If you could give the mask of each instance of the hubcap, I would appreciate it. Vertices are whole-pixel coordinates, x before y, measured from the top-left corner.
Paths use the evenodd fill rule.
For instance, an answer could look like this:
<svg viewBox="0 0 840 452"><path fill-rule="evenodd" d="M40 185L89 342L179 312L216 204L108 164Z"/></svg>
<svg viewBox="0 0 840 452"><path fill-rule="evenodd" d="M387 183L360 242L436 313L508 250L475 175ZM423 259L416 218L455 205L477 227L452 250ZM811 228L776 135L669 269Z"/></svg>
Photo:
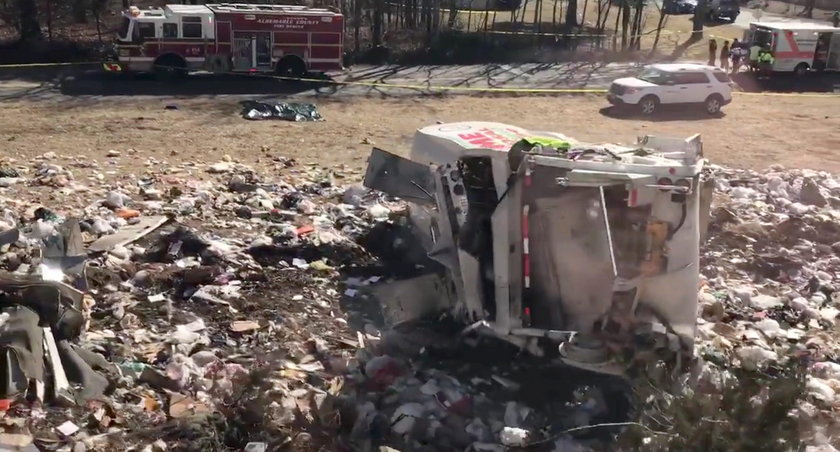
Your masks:
<svg viewBox="0 0 840 452"><path fill-rule="evenodd" d="M710 100L707 105L707 109L710 113L714 113L718 111L719 109L719 102L716 100Z"/></svg>
<svg viewBox="0 0 840 452"><path fill-rule="evenodd" d="M654 102L650 101L645 101L642 106L642 110L644 113L648 113L648 114L653 112L655 108Z"/></svg>

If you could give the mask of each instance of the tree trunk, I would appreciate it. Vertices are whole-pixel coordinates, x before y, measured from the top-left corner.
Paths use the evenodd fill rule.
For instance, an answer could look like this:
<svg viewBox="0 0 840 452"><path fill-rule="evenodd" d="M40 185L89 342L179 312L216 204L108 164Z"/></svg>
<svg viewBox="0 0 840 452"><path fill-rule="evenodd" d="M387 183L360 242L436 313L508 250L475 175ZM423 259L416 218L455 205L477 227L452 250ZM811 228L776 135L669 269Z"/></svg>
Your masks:
<svg viewBox="0 0 840 452"><path fill-rule="evenodd" d="M693 25L691 39L698 39L702 38L703 30L706 18L708 8L708 4L707 0L698 0L698 1L692 21Z"/></svg>
<svg viewBox="0 0 840 452"><path fill-rule="evenodd" d="M622 36L621 39L621 50L627 50L628 33L630 24L630 16L631 12L630 7L629 0L622 0L623 2L622 6L621 21Z"/></svg>
<svg viewBox="0 0 840 452"><path fill-rule="evenodd" d="M620 27L619 27L622 14L622 10L620 8L616 14L615 22L614 24L612 44L614 50L618 49L618 43L617 41L620 30Z"/></svg>
<svg viewBox="0 0 840 452"><path fill-rule="evenodd" d="M640 49L640 45L641 37L643 29L642 25L643 15L643 11L644 5L642 4L642 0L637 0L636 8L631 33L631 47L635 50Z"/></svg>
<svg viewBox="0 0 840 452"><path fill-rule="evenodd" d="M374 48L375 48L381 45L382 29L382 0L376 0L374 4L373 18L372 31L372 43Z"/></svg>
<svg viewBox="0 0 840 452"><path fill-rule="evenodd" d="M660 13L655 34L655 36L651 51L652 55L656 51L660 38L662 28L663 29L666 16L664 10L661 6L659 12Z"/></svg>
<svg viewBox="0 0 840 452"><path fill-rule="evenodd" d="M94 13L94 16L96 25L98 41L101 43L104 41L102 41L101 28L101 24L100 15L98 11Z"/></svg>
<svg viewBox="0 0 840 452"><path fill-rule="evenodd" d="M519 13L518 9L513 11L512 19L512 23L515 24L519 18ZM528 0L524 0L522 7L522 18L524 22L525 11L527 10L528 3Z"/></svg>
<svg viewBox="0 0 840 452"><path fill-rule="evenodd" d="M73 0L72 9L72 14L73 18L76 23L87 23L87 5L85 0Z"/></svg>
<svg viewBox="0 0 840 452"><path fill-rule="evenodd" d="M46 0L45 4L46 8L46 16L47 24L48 38L51 42L52 38L52 0Z"/></svg>
<svg viewBox="0 0 840 452"><path fill-rule="evenodd" d="M570 30L578 25L577 20L577 0L569 0L566 12L565 25Z"/></svg>
<svg viewBox="0 0 840 452"><path fill-rule="evenodd" d="M589 0L584 0L584 4L583 9L581 20L581 25L585 24L585 20L587 11L588 5Z"/></svg>
<svg viewBox="0 0 840 452"><path fill-rule="evenodd" d="M353 17L354 29L354 49L357 56L360 52L361 47L360 38L360 31L362 19L362 9L361 4L362 0L353 0L354 5L354 13Z"/></svg>
<svg viewBox="0 0 840 452"><path fill-rule="evenodd" d="M32 41L41 39L43 37L37 15L37 8L35 0L18 0L17 5L19 14L20 28L20 41Z"/></svg>
<svg viewBox="0 0 840 452"><path fill-rule="evenodd" d="M612 9L612 4L613 3L608 0L599 0L602 1L606 1L607 5L604 12L602 21L597 27L599 31L599 32L604 33L604 32L606 28L606 24L609 19L610 13Z"/></svg>
<svg viewBox="0 0 840 452"><path fill-rule="evenodd" d="M455 0L449 0L448 5L449 3L449 15L447 24L449 29L454 29L456 22L458 12L457 8L457 4Z"/></svg>

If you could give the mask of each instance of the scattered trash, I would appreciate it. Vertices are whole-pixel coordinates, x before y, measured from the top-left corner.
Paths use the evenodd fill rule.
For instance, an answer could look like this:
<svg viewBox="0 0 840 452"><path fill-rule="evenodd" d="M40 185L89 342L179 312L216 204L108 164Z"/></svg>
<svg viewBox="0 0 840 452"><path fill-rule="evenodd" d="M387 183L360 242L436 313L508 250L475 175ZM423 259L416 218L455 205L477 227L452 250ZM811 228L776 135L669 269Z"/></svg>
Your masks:
<svg viewBox="0 0 840 452"><path fill-rule="evenodd" d="M458 241L445 246L438 229L435 242L423 243L413 235L406 201L425 206L441 193L425 165L401 167L417 185L392 185L401 190L399 200L359 185L359 172L291 163L288 159L267 162L259 171L227 158L221 161L145 168L143 173L107 183L54 153L31 165L9 162L19 181L0 191L0 359L3 360L4 393L0 395L7 433L0 434L0 447L35 451L46 440L51 450L134 450L151 452L219 448L218 438L235 438L237 448L252 451L308 449L310 443L350 449L506 451L508 448L539 447L547 450L610 450L609 435L597 439L560 433L596 424L625 423L629 414L615 404L631 392L600 365L600 338L570 337L539 322L551 315L535 307L519 318L532 324L515 331L522 340L499 340L490 321L456 322L439 314L463 291L492 294L494 262L490 262L480 225L489 217L451 220L459 225ZM686 271L693 290L685 290L686 318L692 319L678 335L644 306L662 292L652 285L637 299L612 298L607 317L593 319L606 333L644 324L642 335L655 353L637 355L657 364L669 351L693 348L703 391L715 391L714 382L741 368L770 373L791 361L807 364L807 383L796 413L806 445L826 443L822 432L837 430L835 416L840 388L837 275L840 274L840 181L825 173L774 168L761 173L707 166L715 201L708 207L707 239L696 260L679 260L677 250L650 259L649 247L669 238L682 214L668 220L672 227L643 221L638 228L650 240L632 241L632 235L614 234L611 238L646 257L644 270ZM557 366L530 344L529 335L564 343L561 358L586 356L599 363L596 372ZM481 285L457 286L440 276L456 256ZM680 206L685 193L658 180L654 190L674 191L661 200ZM704 214L683 223L695 238L703 233ZM492 206L519 195L515 183L504 199L482 198L481 206ZM613 281L609 287L629 288L632 279ZM532 254L548 250L532 241ZM599 209L584 209L583 215L599 216Z"/></svg>
<svg viewBox="0 0 840 452"><path fill-rule="evenodd" d="M250 331L256 330L260 328L260 323L253 321L236 321L232 323L230 328L232 332L240 333Z"/></svg>
<svg viewBox="0 0 840 452"><path fill-rule="evenodd" d="M70 421L66 421L66 422L57 427L56 429L61 435L65 437L70 437L76 433L81 429L77 425Z"/></svg>
<svg viewBox="0 0 840 452"><path fill-rule="evenodd" d="M513 447L524 447L528 444L529 433L528 431L520 428L510 427L504 427L500 434L500 441L504 446Z"/></svg>
<svg viewBox="0 0 840 452"><path fill-rule="evenodd" d="M253 120L272 119L276 119L299 122L306 121L322 121L323 119L314 104L275 102L270 102L249 100L241 103L243 107L242 114L243 118Z"/></svg>

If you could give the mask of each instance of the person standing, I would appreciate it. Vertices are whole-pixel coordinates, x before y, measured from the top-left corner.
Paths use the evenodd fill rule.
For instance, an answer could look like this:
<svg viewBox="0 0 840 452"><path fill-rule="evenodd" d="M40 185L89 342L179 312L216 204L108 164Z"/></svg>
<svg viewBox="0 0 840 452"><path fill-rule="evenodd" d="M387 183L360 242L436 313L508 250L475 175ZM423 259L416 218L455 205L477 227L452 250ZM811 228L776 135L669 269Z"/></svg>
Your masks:
<svg viewBox="0 0 840 452"><path fill-rule="evenodd" d="M754 43L749 49L749 57L750 69L754 71L758 70L760 53L763 49L758 43Z"/></svg>
<svg viewBox="0 0 840 452"><path fill-rule="evenodd" d="M740 63L741 53L740 44L737 38L733 40L730 52L730 56L732 63L732 73L735 74L739 71L740 67Z"/></svg>
<svg viewBox="0 0 840 452"><path fill-rule="evenodd" d="M730 67L729 60L730 62L730 49L728 41L724 41L720 53L720 60L722 69L726 72L728 72Z"/></svg>
<svg viewBox="0 0 840 452"><path fill-rule="evenodd" d="M764 48L759 55L759 74L765 78L769 77L773 71L773 67L775 60L775 58L772 52L769 48Z"/></svg>
<svg viewBox="0 0 840 452"><path fill-rule="evenodd" d="M840 10L836 10L832 15L832 19L833 27L838 28L836 27L840 27Z"/></svg>
<svg viewBox="0 0 840 452"><path fill-rule="evenodd" d="M708 65L711 66L715 66L716 59L717 53L717 45L716 40L713 38L709 40L709 54Z"/></svg>

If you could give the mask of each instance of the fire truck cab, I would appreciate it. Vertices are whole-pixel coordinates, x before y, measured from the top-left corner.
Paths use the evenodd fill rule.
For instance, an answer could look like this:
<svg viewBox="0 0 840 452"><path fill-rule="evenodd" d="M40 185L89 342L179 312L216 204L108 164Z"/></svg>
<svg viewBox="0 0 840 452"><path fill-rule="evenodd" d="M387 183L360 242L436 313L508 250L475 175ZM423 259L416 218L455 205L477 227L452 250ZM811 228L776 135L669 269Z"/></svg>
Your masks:
<svg viewBox="0 0 840 452"><path fill-rule="evenodd" d="M161 8L143 9L132 7L123 13L123 21L117 35L118 61L104 64L106 71L119 72L151 72L164 76L178 76L194 70L204 70L214 72L274 73L290 77L301 77L312 71L325 72L340 71L342 67L343 45L343 16L339 13L325 9L288 5L223 4L200 5L167 5Z"/></svg>
<svg viewBox="0 0 840 452"><path fill-rule="evenodd" d="M840 28L813 23L753 22L744 33L744 41L747 46L757 45L772 51L775 59L773 66L773 72L793 72L800 76L810 71L840 71Z"/></svg>

